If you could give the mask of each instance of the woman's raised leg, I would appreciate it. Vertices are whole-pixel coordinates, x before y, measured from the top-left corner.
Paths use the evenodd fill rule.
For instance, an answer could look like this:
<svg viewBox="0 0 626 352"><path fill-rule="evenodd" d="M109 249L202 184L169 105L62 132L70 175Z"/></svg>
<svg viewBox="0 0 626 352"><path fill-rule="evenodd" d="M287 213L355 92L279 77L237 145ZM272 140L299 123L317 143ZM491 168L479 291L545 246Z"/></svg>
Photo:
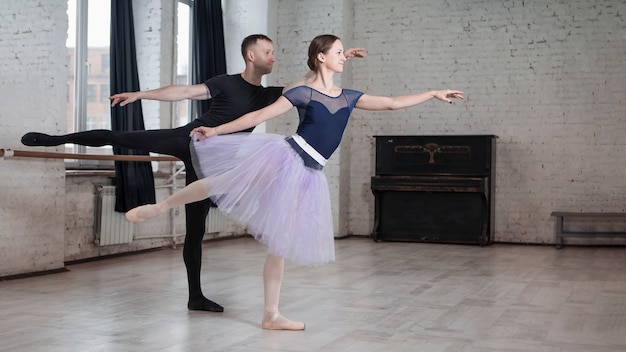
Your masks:
<svg viewBox="0 0 626 352"><path fill-rule="evenodd" d="M164 200L155 204L149 204L137 207L132 209L126 213L126 219L131 222L141 222L155 217L174 207L203 200L209 197L211 184L210 179L200 179L188 185L187 186L171 195Z"/></svg>

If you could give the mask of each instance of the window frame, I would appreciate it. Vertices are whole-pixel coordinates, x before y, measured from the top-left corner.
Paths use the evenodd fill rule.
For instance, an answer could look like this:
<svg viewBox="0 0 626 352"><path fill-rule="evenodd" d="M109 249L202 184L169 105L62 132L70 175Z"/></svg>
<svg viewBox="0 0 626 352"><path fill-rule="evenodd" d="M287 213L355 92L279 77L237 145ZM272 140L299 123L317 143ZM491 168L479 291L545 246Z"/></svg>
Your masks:
<svg viewBox="0 0 626 352"><path fill-rule="evenodd" d="M73 120L73 126L68 126L67 133L86 131L89 126L88 118L94 114L89 111L88 103L89 97L88 91L90 75L89 20L89 0L68 0L68 5L73 2L75 6L75 28L69 28L69 31L74 31L75 37L73 63L69 62L71 71L68 75L68 99L74 99L73 106L68 107L68 115L71 109L72 117L67 116L68 122ZM177 0L178 6L185 5L189 6L188 18L184 19L188 24L187 29L175 27L176 32L173 33L175 42L176 59L173 63L172 84L191 84L193 75L192 54L193 33L192 29L193 11L194 0ZM194 105L192 101L187 100L174 103L171 113L170 127L174 128L191 122L194 117ZM115 166L113 161L109 161L74 159L65 159L66 169L111 169ZM66 144L66 152L82 154L90 153L93 148L74 144ZM180 50L185 50L185 46L178 47L178 30L187 30L187 42L185 55L180 55ZM178 75L178 56L186 57L186 63L187 68L186 77ZM101 101L108 97L109 92L103 92L104 85L98 84L96 101ZM176 22L181 20L179 12L177 7ZM112 154L112 150L110 146L103 147L111 149L107 154ZM71 91L72 82L75 91ZM73 82L70 77L73 73ZM181 82L178 78L184 78ZM110 74L110 69L106 73ZM180 106L176 104L185 104Z"/></svg>
<svg viewBox="0 0 626 352"><path fill-rule="evenodd" d="M88 131L90 122L95 117L88 110L88 103L100 103L99 95L106 94L108 99L108 92L101 92L102 86L96 83L89 83L89 77L91 65L89 58L89 0L72 0L68 0L68 12L69 10L69 2L74 1L76 12L75 17L76 21L74 30L75 32L73 81L74 87L73 97L74 101L72 108L73 129L66 133ZM110 170L114 168L114 161L104 160L66 159L65 162L66 169L103 169ZM96 147L89 147L70 143L65 145L66 151L71 153L82 154L88 153L88 148L95 148L107 150L106 154L112 154L112 146ZM94 99L90 101L89 86L95 86ZM105 72L110 75L110 66Z"/></svg>
<svg viewBox="0 0 626 352"><path fill-rule="evenodd" d="M187 5L189 7L189 11L187 21L188 24L187 29L187 36L188 40L186 58L187 56L187 73L186 82L178 82L178 64L180 59L180 55L178 42L179 36L178 31L180 27L178 23L180 19L180 14L177 8L176 22L177 20L176 46L177 50L176 61L173 70L174 84L184 84L188 85L192 84L193 70L193 32L192 28L193 16L193 10L194 0L178 0L179 4ZM184 104L186 111L186 117L185 121L181 121L178 115L179 108L177 104L172 113L172 127L179 127L192 121L195 115L195 104L190 100L185 100L176 103L179 104Z"/></svg>

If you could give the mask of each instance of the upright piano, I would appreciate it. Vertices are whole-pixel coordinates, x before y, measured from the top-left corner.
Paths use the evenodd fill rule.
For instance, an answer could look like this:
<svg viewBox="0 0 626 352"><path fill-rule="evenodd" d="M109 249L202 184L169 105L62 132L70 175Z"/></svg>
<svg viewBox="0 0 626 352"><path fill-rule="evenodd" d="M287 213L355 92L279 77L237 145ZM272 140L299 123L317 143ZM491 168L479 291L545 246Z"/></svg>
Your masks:
<svg viewBox="0 0 626 352"><path fill-rule="evenodd" d="M371 236L374 241L406 241L487 245L492 243L494 227L495 158L496 135L443 135L441 136L373 136L376 140L376 152L375 175L371 179L371 189L375 197L375 212L374 227Z"/></svg>

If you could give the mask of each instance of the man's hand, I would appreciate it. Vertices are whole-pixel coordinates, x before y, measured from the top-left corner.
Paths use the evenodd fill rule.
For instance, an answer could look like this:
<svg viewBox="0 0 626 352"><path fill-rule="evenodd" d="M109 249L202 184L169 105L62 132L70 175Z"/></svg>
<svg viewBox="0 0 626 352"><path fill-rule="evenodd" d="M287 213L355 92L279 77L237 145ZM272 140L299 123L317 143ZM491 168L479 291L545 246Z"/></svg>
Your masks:
<svg viewBox="0 0 626 352"><path fill-rule="evenodd" d="M139 98L139 92L127 92L123 93L119 93L109 97L110 100L112 101L111 106L113 107L117 105L119 102L119 106L124 106L130 103L132 103L138 100Z"/></svg>
<svg viewBox="0 0 626 352"><path fill-rule="evenodd" d="M361 58L362 58L366 57L366 53L365 48L349 48L351 49L347 49L344 53L344 55L348 60L356 57Z"/></svg>

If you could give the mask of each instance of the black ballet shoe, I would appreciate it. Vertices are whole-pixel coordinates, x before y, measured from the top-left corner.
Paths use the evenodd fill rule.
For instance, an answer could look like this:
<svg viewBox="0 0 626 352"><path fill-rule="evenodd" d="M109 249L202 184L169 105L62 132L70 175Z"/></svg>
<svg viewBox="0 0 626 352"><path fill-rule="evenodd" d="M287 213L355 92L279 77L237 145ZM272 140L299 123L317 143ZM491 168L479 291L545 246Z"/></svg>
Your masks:
<svg viewBox="0 0 626 352"><path fill-rule="evenodd" d="M191 301L191 299L188 303L188 309L192 311L204 311L219 312L223 312L224 308L218 304L206 298L202 297L202 300Z"/></svg>
<svg viewBox="0 0 626 352"><path fill-rule="evenodd" d="M60 145L52 140L51 136L46 134L34 132L29 132L22 136L21 141L23 145L30 146L55 146Z"/></svg>

